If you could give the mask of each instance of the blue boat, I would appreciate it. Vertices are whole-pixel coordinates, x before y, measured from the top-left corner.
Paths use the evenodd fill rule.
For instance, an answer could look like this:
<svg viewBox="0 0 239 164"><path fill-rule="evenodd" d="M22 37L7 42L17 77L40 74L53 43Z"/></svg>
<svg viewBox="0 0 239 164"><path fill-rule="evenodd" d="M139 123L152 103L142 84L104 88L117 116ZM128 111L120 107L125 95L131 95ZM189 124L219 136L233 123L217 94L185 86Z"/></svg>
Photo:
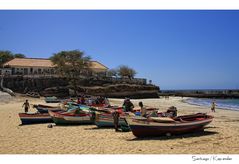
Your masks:
<svg viewBox="0 0 239 164"><path fill-rule="evenodd" d="M27 113L19 113L19 115L22 125L29 124L47 123L52 123L53 121L51 117L48 113L40 114L42 113L31 113L33 114Z"/></svg>
<svg viewBox="0 0 239 164"><path fill-rule="evenodd" d="M39 113L48 113L49 110L57 112L58 111L62 111L62 109L60 107L56 106L52 107L54 106L43 105L40 104L32 106L35 108L36 108Z"/></svg>

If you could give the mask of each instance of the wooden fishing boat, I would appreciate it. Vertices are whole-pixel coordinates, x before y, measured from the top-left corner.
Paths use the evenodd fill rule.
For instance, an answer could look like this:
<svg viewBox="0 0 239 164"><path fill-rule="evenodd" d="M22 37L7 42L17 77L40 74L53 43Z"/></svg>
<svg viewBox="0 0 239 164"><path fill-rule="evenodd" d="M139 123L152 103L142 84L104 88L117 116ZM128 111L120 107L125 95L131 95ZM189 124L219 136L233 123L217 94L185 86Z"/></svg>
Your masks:
<svg viewBox="0 0 239 164"><path fill-rule="evenodd" d="M71 112L55 112L48 110L49 114L52 118L55 124L58 125L67 125L84 124L93 124L94 122L93 116L92 113L88 112L77 113Z"/></svg>
<svg viewBox="0 0 239 164"><path fill-rule="evenodd" d="M37 104L39 105L33 105L34 109L35 107L39 113L48 113L49 110L57 112L58 111L62 111L62 110L60 107L56 106L52 106Z"/></svg>
<svg viewBox="0 0 239 164"><path fill-rule="evenodd" d="M35 98L40 98L40 94L36 92L30 92L26 93L26 97L27 96Z"/></svg>
<svg viewBox="0 0 239 164"><path fill-rule="evenodd" d="M62 100L59 100L57 97L53 96L51 97L46 97L45 100L46 103L58 103Z"/></svg>
<svg viewBox="0 0 239 164"><path fill-rule="evenodd" d="M101 127L114 127L114 121L112 112L96 112L95 115L95 122L96 126L100 128ZM128 126L124 119L120 117L119 120L119 126ZM123 116L122 113L121 116Z"/></svg>
<svg viewBox="0 0 239 164"><path fill-rule="evenodd" d="M124 117L128 115L128 113L124 112L123 111L123 107L112 106L110 107L111 106L103 108L98 108L98 109L95 115L95 123L97 126L98 127L114 127L113 111L114 112L116 110L120 112L119 122L119 126L125 126L127 127L128 125L125 120ZM154 111L157 109L155 108L146 108L147 112ZM140 109L134 109L133 112L135 113L140 112Z"/></svg>
<svg viewBox="0 0 239 164"><path fill-rule="evenodd" d="M19 113L19 116L22 123L22 125L29 124L45 123L49 123L53 122L52 118L51 117L48 113L40 114L42 113Z"/></svg>
<svg viewBox="0 0 239 164"><path fill-rule="evenodd" d="M213 116L201 113L196 114L180 116L174 118L170 118L150 117L152 118L136 117L132 118L126 117L127 122L129 125L132 132L136 137L155 136L165 135L180 134L188 133L192 132L196 132L204 129L205 126L209 124L213 120Z"/></svg>
<svg viewBox="0 0 239 164"><path fill-rule="evenodd" d="M159 109L155 108L146 108L147 113L148 112L157 111ZM139 108L134 108L133 111L133 113L140 112L142 110Z"/></svg>
<svg viewBox="0 0 239 164"><path fill-rule="evenodd" d="M107 104L86 104L86 105L94 107L107 107L109 105Z"/></svg>

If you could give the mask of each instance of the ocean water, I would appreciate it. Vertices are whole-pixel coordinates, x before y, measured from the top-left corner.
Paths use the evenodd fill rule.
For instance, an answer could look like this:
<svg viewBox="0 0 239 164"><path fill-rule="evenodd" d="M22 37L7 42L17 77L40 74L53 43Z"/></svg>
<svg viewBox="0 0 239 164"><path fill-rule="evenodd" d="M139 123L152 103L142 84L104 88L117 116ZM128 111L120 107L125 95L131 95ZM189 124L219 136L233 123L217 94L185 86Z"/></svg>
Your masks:
<svg viewBox="0 0 239 164"><path fill-rule="evenodd" d="M197 98L190 98L184 101L190 104L196 105L205 106L210 108L213 100L216 104L216 108L220 108L224 109L233 110L239 111L239 99L213 99Z"/></svg>

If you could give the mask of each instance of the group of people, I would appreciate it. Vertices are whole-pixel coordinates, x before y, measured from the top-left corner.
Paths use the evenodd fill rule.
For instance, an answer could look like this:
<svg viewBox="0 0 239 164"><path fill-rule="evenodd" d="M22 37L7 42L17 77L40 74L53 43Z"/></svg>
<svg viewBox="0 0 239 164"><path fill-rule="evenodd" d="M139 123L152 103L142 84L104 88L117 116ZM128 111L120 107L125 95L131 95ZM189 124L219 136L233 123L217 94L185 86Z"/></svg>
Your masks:
<svg viewBox="0 0 239 164"><path fill-rule="evenodd" d="M78 96L77 103L77 104L90 105L97 104L95 105L102 104L109 104L109 102L107 98L105 97L99 96L95 98L93 98L91 97L86 99L85 96L80 96L79 98Z"/></svg>
<svg viewBox="0 0 239 164"><path fill-rule="evenodd" d="M125 113L126 112L133 112L134 106L134 105L130 100L129 98L125 98L125 99L122 106ZM118 130L119 126L119 117L120 113L118 111L114 111L116 112L113 112L113 117L114 121L115 131L120 131ZM144 106L142 101L140 101L138 105L139 105L140 109L141 116L146 117L146 108Z"/></svg>
<svg viewBox="0 0 239 164"><path fill-rule="evenodd" d="M134 105L133 104L130 100L129 98L126 98L123 103L123 105L122 105L125 112L133 112ZM140 109L141 116L145 117L146 115L146 108L144 106L142 101L140 101L138 105L139 105Z"/></svg>

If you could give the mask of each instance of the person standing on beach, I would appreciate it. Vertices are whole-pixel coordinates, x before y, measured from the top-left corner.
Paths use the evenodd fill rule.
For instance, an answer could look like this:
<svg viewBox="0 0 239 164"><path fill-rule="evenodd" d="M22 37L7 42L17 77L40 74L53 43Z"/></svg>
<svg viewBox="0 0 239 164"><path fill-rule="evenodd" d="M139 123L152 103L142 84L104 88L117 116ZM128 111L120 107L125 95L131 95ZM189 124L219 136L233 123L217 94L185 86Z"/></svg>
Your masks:
<svg viewBox="0 0 239 164"><path fill-rule="evenodd" d="M133 103L131 102L129 98L126 98L123 104L123 106L126 112L132 112L132 111L134 107Z"/></svg>
<svg viewBox="0 0 239 164"><path fill-rule="evenodd" d="M112 114L113 115L114 127L116 132L120 131L119 130L119 114L120 116L119 111L115 110Z"/></svg>
<svg viewBox="0 0 239 164"><path fill-rule="evenodd" d="M139 104L141 115L142 117L146 117L146 108L144 107L142 102L140 100Z"/></svg>
<svg viewBox="0 0 239 164"><path fill-rule="evenodd" d="M215 112L215 108L216 106L215 101L213 101L211 107L211 111L214 112Z"/></svg>
<svg viewBox="0 0 239 164"><path fill-rule="evenodd" d="M26 113L27 113L29 108L30 108L30 105L27 99L22 106L23 108L24 106L25 112Z"/></svg>

